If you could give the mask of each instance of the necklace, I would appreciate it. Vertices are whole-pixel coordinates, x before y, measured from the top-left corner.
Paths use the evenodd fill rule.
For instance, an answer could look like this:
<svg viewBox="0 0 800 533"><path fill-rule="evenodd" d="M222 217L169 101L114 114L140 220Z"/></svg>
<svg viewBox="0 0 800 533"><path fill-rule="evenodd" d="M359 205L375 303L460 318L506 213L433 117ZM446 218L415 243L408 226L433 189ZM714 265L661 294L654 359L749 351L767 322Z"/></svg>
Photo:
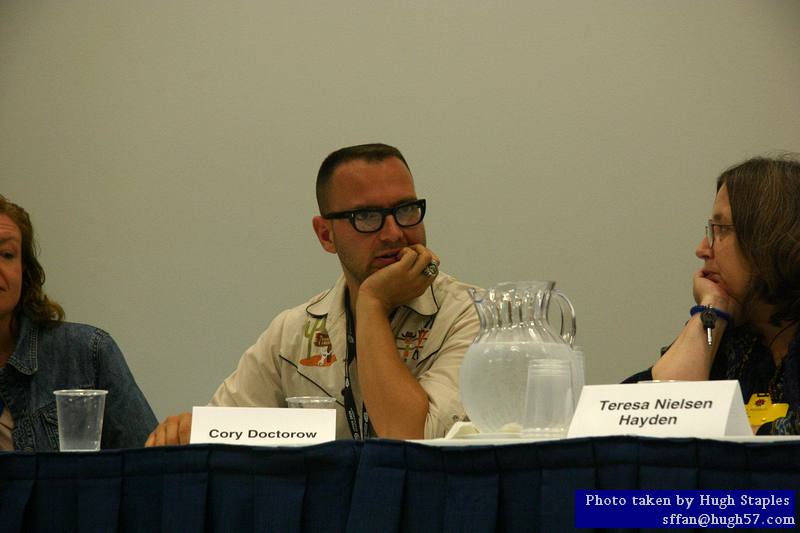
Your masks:
<svg viewBox="0 0 800 533"><path fill-rule="evenodd" d="M795 325L795 321L791 321L791 322L778 331L773 337L771 341L769 343L767 348L771 350L772 347L775 342L780 336L782 334L788 329L794 325Z"/></svg>
<svg viewBox="0 0 800 533"><path fill-rule="evenodd" d="M776 369L768 385L768 391L773 401L780 401L783 395L783 367L784 357L782 356L780 360L775 363ZM771 349L777 339L788 329L795 324L795 320L791 322L779 330L773 337L769 344L767 349L771 352Z"/></svg>

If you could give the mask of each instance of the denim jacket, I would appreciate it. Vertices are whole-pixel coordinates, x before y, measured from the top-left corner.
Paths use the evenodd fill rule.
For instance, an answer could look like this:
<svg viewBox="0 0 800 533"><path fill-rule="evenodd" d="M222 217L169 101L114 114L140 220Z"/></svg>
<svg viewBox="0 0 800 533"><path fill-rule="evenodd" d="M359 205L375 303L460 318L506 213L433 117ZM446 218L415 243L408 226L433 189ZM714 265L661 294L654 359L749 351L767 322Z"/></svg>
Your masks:
<svg viewBox="0 0 800 533"><path fill-rule="evenodd" d="M101 444L102 449L114 448L141 447L157 423L154 414L134 379L119 348L109 334L92 326L64 322L39 326L23 315L21 319L19 336L15 349L4 368L0 368L0 397L14 420L13 439L15 451L58 451L59 445L56 406L53 391L61 389L108 389L106 401Z"/></svg>

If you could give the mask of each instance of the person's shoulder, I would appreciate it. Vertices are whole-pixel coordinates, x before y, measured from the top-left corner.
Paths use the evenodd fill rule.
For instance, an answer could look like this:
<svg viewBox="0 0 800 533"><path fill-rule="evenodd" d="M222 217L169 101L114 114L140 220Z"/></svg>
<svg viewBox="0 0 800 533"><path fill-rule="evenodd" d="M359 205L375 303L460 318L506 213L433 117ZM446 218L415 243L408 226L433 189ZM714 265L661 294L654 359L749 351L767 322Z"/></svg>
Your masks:
<svg viewBox="0 0 800 533"><path fill-rule="evenodd" d="M433 284L434 294L439 305L451 305L455 306L462 305L472 305L472 299L468 289L480 290L480 287L463 282L448 274L440 272Z"/></svg>
<svg viewBox="0 0 800 533"><path fill-rule="evenodd" d="M108 332L98 327L92 325L81 323L58 321L36 323L38 351L40 358L46 353L54 353L65 354L71 357L92 357L98 354L116 354L119 350L114 340Z"/></svg>
<svg viewBox="0 0 800 533"><path fill-rule="evenodd" d="M89 341L93 339L98 339L111 338L110 334L106 331L98 327L89 324L61 321L50 321L48 322L41 322L36 324L40 336L76 340L82 340Z"/></svg>
<svg viewBox="0 0 800 533"><path fill-rule="evenodd" d="M285 309L275 316L272 322L274 324L280 324L293 323L296 321L305 321L309 316L326 315L332 303L332 294L336 288L335 286L318 293L304 302L292 307Z"/></svg>

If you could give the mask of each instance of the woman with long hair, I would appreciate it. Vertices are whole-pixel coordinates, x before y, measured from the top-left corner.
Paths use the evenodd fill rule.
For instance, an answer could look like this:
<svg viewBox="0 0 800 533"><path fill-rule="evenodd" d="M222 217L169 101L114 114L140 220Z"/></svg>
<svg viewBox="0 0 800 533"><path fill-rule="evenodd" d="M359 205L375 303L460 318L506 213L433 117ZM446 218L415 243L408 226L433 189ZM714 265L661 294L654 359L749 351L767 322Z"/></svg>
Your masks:
<svg viewBox="0 0 800 533"><path fill-rule="evenodd" d="M696 305L690 311L692 315L677 338L651 369L631 377L625 381L735 379L739 381L745 402L754 394L769 395L770 402L788 404L786 415L765 423L758 428L758 434L800 434L800 333L797 328L800 317L800 160L789 155L776 158L759 157L750 159L723 172L717 180L717 192L711 216L706 225L706 234L695 252L704 265L693 275L693 292Z"/></svg>
<svg viewBox="0 0 800 533"><path fill-rule="evenodd" d="M29 215L23 208L0 195L0 450L55 451L59 449L57 419L54 389L108 389L101 443L102 448L139 447L158 422L133 377L120 350L108 333L91 326L65 322L63 308L48 298L43 289L46 274L38 260L33 228Z"/></svg>

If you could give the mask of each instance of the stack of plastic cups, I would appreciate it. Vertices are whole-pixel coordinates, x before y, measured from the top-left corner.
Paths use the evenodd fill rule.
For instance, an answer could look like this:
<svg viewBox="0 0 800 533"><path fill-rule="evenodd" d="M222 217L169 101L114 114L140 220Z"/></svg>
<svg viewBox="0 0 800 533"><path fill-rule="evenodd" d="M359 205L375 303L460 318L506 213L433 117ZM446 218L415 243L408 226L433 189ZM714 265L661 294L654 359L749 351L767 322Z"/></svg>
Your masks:
<svg viewBox="0 0 800 533"><path fill-rule="evenodd" d="M545 438L562 437L566 434L574 409L572 389L572 370L573 366L569 360L548 358L546 359L535 359L529 362L523 426L523 435L530 437L541 437Z"/></svg>

